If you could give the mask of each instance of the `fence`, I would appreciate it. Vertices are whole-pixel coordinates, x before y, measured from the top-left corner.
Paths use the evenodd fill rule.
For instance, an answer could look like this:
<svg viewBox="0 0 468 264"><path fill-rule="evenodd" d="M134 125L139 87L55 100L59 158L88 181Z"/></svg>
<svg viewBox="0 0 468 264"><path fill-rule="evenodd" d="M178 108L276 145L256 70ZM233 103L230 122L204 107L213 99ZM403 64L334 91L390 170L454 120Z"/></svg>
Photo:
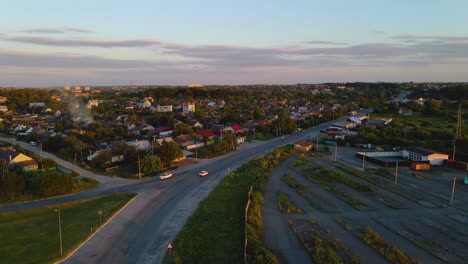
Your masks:
<svg viewBox="0 0 468 264"><path fill-rule="evenodd" d="M248 242L247 235L247 227L248 213L250 202L253 186L251 184L248 194L248 199L245 210L244 223L244 233L245 237L244 250L244 260L245 264L247 264L247 246Z"/></svg>

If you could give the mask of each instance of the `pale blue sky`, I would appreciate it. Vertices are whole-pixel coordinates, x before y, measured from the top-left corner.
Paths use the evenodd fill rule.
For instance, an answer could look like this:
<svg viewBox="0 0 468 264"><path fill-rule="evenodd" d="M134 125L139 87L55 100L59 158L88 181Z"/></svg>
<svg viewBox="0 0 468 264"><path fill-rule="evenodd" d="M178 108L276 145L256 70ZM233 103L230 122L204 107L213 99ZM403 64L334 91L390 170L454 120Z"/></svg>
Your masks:
<svg viewBox="0 0 468 264"><path fill-rule="evenodd" d="M106 0L82 1L17 1L0 1L0 86L97 85L125 85L132 81L137 84L185 84L194 82L207 84L242 83L284 83L338 81L468 81L465 76L468 71L468 1L442 0L402 0L262 1L110 1Z"/></svg>

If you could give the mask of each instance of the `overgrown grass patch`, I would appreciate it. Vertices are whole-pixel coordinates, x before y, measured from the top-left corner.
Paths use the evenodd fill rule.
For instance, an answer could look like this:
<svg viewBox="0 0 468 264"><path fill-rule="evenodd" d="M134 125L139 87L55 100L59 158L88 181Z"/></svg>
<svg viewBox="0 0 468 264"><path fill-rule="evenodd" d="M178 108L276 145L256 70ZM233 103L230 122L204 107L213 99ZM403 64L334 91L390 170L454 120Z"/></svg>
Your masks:
<svg viewBox="0 0 468 264"><path fill-rule="evenodd" d="M369 227L366 227L361 230L361 234L359 236L362 241L371 247L377 252L389 260L390 262L400 264L414 264L419 263L407 255L401 250L383 239L379 234Z"/></svg>
<svg viewBox="0 0 468 264"><path fill-rule="evenodd" d="M326 231L314 220L306 222L304 221L294 221L289 220L288 223L290 227L297 236L308 252L315 263L320 264L333 264L350 263L354 264L361 263L359 259L351 253L347 247L330 233Z"/></svg>
<svg viewBox="0 0 468 264"><path fill-rule="evenodd" d="M134 194L117 194L79 202L68 203L56 206L44 207L22 211L0 214L0 250L1 262L6 263L50 263L60 259L60 251L58 221L58 211L55 210L60 208L61 215L63 246L63 252L65 256L84 240L119 209L135 196ZM102 214L100 219L99 210Z"/></svg>
<svg viewBox="0 0 468 264"><path fill-rule="evenodd" d="M285 214L302 214L303 212L304 211L300 208L296 207L286 194L282 192L278 192L278 206L280 211Z"/></svg>

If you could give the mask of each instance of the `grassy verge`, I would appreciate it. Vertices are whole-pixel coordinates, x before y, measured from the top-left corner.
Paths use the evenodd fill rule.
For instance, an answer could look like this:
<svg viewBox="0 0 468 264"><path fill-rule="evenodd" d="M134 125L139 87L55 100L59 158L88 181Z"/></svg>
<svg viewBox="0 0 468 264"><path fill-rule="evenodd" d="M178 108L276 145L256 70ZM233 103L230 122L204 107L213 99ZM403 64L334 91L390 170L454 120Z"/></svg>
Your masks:
<svg viewBox="0 0 468 264"><path fill-rule="evenodd" d="M14 212L10 213L0 214L0 255L3 263L50 263L60 259L59 243L58 222L57 206L53 206ZM63 243L63 252L65 256L90 235L95 230L133 197L135 194L118 194L80 202L69 203L60 205ZM99 210L102 214L100 219Z"/></svg>
<svg viewBox="0 0 468 264"><path fill-rule="evenodd" d="M261 210L263 202L263 189L268 177L284 158L290 156L293 152L292 147L288 146L276 150L265 156L259 157L245 164L235 171L226 176L220 183L201 203L173 243L172 256L165 255L164 263L240 263L244 262L244 230L247 229L248 243L247 252L249 263L278 263L277 259L264 244L264 231ZM244 225L244 214L250 185L254 185L247 220L247 226Z"/></svg>
<svg viewBox="0 0 468 264"><path fill-rule="evenodd" d="M368 227L362 229L360 236L359 234L360 239L379 253L393 263L404 264L416 264L417 262L402 251L388 242L384 240L381 236L372 229Z"/></svg>
<svg viewBox="0 0 468 264"><path fill-rule="evenodd" d="M295 206L285 193L281 192L278 192L278 206L280 211L285 214L302 214L303 212L303 210L302 209Z"/></svg>

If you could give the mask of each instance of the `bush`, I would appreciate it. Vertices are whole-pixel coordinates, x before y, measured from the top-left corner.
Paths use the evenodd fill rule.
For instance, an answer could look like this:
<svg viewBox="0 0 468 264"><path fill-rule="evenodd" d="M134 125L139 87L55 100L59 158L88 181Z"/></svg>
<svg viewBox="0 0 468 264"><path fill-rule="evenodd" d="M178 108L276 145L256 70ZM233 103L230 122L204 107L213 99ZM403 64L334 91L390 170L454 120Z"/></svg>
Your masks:
<svg viewBox="0 0 468 264"><path fill-rule="evenodd" d="M42 169L44 169L56 167L57 163L52 159L48 158L46 158L41 161Z"/></svg>
<svg viewBox="0 0 468 264"><path fill-rule="evenodd" d="M41 197L48 197L60 195L72 192L73 186L73 181L70 175L63 174L56 171L45 171L41 174L36 174L31 176L28 188L33 193Z"/></svg>

